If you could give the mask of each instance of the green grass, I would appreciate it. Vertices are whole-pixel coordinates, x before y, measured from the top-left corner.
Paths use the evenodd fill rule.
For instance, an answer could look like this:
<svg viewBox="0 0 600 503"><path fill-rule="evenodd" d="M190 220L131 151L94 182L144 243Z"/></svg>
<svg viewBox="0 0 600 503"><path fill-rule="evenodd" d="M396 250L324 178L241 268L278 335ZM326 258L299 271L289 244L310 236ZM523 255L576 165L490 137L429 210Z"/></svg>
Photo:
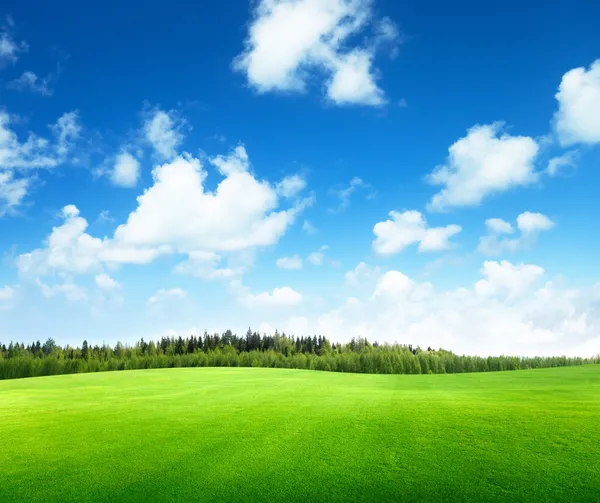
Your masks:
<svg viewBox="0 0 600 503"><path fill-rule="evenodd" d="M600 365L499 373L447 375L370 375L253 368L188 368L58 376L0 382L0 501L196 501L200 500L243 501L600 501Z"/></svg>

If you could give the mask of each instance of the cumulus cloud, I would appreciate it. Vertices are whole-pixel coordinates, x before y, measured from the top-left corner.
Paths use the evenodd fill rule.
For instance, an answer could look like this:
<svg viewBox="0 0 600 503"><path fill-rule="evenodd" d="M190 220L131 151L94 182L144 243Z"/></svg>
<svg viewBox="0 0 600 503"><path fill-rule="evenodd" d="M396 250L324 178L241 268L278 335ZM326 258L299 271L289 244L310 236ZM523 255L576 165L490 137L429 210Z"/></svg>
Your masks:
<svg viewBox="0 0 600 503"><path fill-rule="evenodd" d="M30 183L30 179L22 177L16 178L12 171L7 170L5 171L0 171L0 217L1 217L11 212L20 205L27 193Z"/></svg>
<svg viewBox="0 0 600 503"><path fill-rule="evenodd" d="M390 211L388 220L375 224L373 231L376 237L373 243L373 248L376 253L382 255L390 255L398 253L411 244L419 243L418 251L423 252L429 252L442 251L448 249L452 246L450 239L462 230L460 226L453 224L436 228L429 227L424 216L419 211L412 210L403 212Z"/></svg>
<svg viewBox="0 0 600 503"><path fill-rule="evenodd" d="M357 103L374 106L383 104L386 102L383 91L377 86L372 69L372 65L373 53L366 50L355 50L350 53L339 58L334 64L333 77L328 81L327 92L328 98L338 105L351 104Z"/></svg>
<svg viewBox="0 0 600 503"><path fill-rule="evenodd" d="M177 154L177 149L185 139L182 130L185 123L182 118L177 117L174 111L165 111L157 109L148 114L143 126L143 131L146 139L154 149L158 157L164 160L172 160Z"/></svg>
<svg viewBox="0 0 600 503"><path fill-rule="evenodd" d="M438 292L429 283L420 283L399 271L389 271L372 287L365 287L361 295L349 298L336 308L302 317L302 323L297 323L298 313L293 321L273 315L264 318L264 322L299 336L320 333L335 341L348 341L353 337L364 337L381 342L396 342L437 348L442 347L461 354L496 355L504 354L533 356L563 354L589 356L600 353L600 286L572 290L546 278L542 268L532 264L515 264L504 262L485 262L481 270L482 278L471 285Z"/></svg>
<svg viewBox="0 0 600 503"><path fill-rule="evenodd" d="M305 234L310 235L315 234L317 231L316 227L308 220L304 220L302 227L302 230Z"/></svg>
<svg viewBox="0 0 600 503"><path fill-rule="evenodd" d="M313 265L315 265L319 266L323 264L325 259L325 254L324 252L328 249L328 245L322 245L318 251L312 252L308 255L307 260L307 261Z"/></svg>
<svg viewBox="0 0 600 503"><path fill-rule="evenodd" d="M279 288L275 288L270 292L262 292L257 294L253 294L248 291L246 291L237 298L244 305L248 307L257 307L261 308L268 307L290 307L299 305L303 302L303 298L302 294L287 286Z"/></svg>
<svg viewBox="0 0 600 503"><path fill-rule="evenodd" d="M302 92L315 73L326 75L325 92L331 102L338 105L354 104L371 105L383 105L386 100L383 92L377 85L378 74L373 68L373 62L377 49L384 45L391 45L393 51L398 41L398 32L393 22L386 18L378 20L373 17L370 0L261 0L255 7L244 50L234 61L233 68L245 74L250 85L260 92L275 91ZM372 41L359 46L349 47L358 34L365 32L368 27L373 32Z"/></svg>
<svg viewBox="0 0 600 503"><path fill-rule="evenodd" d="M561 174L568 170L575 168L578 155L578 151L570 151L561 155L553 157L549 160L548 165L546 169L546 173L550 176L556 176Z"/></svg>
<svg viewBox="0 0 600 503"><path fill-rule="evenodd" d="M291 198L297 195L306 188L306 183L305 179L301 175L294 175L288 176L282 179L276 186L277 193L286 198Z"/></svg>
<svg viewBox="0 0 600 503"><path fill-rule="evenodd" d="M4 287L0 287L0 311L9 310L13 308L16 295L17 288L6 285Z"/></svg>
<svg viewBox="0 0 600 503"><path fill-rule="evenodd" d="M247 252L259 247L275 244L310 200L296 200L293 206L283 209L279 208L280 201L275 187L254 177L248 170L249 163L245 148L239 147L228 156L220 156L210 160L225 177L212 192L205 190L204 184L207 174L199 160L188 155L177 157L170 162L155 167L153 173L154 184L137 198L138 206L115 231L113 237L98 238L86 233L88 223L73 205L65 206L60 215L63 223L53 228L43 247L19 256L17 262L20 273L29 275L102 273L104 267L130 263L145 264L164 254L186 254L189 258L176 266L175 272L210 279L228 279L243 273L243 266L219 267L222 256Z"/></svg>
<svg viewBox="0 0 600 503"><path fill-rule="evenodd" d="M43 247L17 257L17 267L22 274L31 275L46 275L60 273L68 273L79 274L100 272L104 264L140 263L149 263L165 250L158 249L136 248L106 238L102 239L96 238L85 232L88 226L88 222L80 216L78 208L73 205L67 205L62 210L60 216L63 221L61 225L53 227L52 231L46 240Z"/></svg>
<svg viewBox="0 0 600 503"><path fill-rule="evenodd" d="M485 261L481 271L483 278L475 284L474 290L477 295L486 296L495 296L504 294L510 297L514 297L525 294L534 285L538 282L544 273L544 269L536 265L521 264L515 265L507 261L496 262L494 261Z"/></svg>
<svg viewBox="0 0 600 503"><path fill-rule="evenodd" d="M150 305L154 305L165 302L170 299L177 298L183 298L187 297L187 292L180 288L172 288L170 289L162 289L158 290L155 294L148 299L147 304Z"/></svg>
<svg viewBox="0 0 600 503"><path fill-rule="evenodd" d="M391 270L382 275L378 280L371 299L381 302L395 302L408 299L416 300L416 301L425 299L432 292L432 286L428 283L420 284L414 281L404 274L399 271Z"/></svg>
<svg viewBox="0 0 600 503"><path fill-rule="evenodd" d="M377 278L381 275L381 271L379 267L374 267L370 266L364 262L360 262L354 269L346 272L344 277L347 284L355 286L363 283Z"/></svg>
<svg viewBox="0 0 600 503"><path fill-rule="evenodd" d="M56 150L59 156L66 156L73 146L75 141L80 137L81 129L82 129L79 120L79 112L76 110L64 114L58 119L56 123L50 126L57 139L57 143Z"/></svg>
<svg viewBox="0 0 600 503"><path fill-rule="evenodd" d="M0 33L0 70L9 64L14 64L18 59L20 54L28 50L28 45L25 41L20 42L16 42L8 30L2 30Z"/></svg>
<svg viewBox="0 0 600 503"><path fill-rule="evenodd" d="M15 120L6 110L0 109L0 217L14 212L24 202L35 176L31 173L38 169L49 169L54 168L67 161L80 135L81 128L77 111L65 113L53 124L49 126L52 136L48 138L41 137L30 131L25 140L21 140L12 127Z"/></svg>
<svg viewBox="0 0 600 503"><path fill-rule="evenodd" d="M298 270L302 268L303 262L302 258L298 254L290 257L281 257L276 260L276 266L281 269Z"/></svg>
<svg viewBox="0 0 600 503"><path fill-rule="evenodd" d="M589 69L582 67L572 69L563 75L558 91L555 97L558 102L558 109L554 116L554 128L558 136L561 145L565 146L578 143L591 144L600 143L600 98L600 58L592 63Z"/></svg>
<svg viewBox="0 0 600 503"><path fill-rule="evenodd" d="M102 273L95 276L95 282L98 288L105 291L112 291L120 289L121 285L111 277L105 273Z"/></svg>
<svg viewBox="0 0 600 503"><path fill-rule="evenodd" d="M524 136L513 136L502 132L503 123L497 122L489 125L477 125L468 130L468 134L450 146L447 164L439 166L426 178L431 184L443 186L442 190L433 196L428 206L429 211L443 211L455 207L479 205L486 197L515 187L528 185L538 180L538 174L535 170L534 162L540 148L534 139Z"/></svg>
<svg viewBox="0 0 600 503"><path fill-rule="evenodd" d="M526 211L517 216L517 228L519 231L519 235L513 238L506 237L507 234L513 234L514 230L511 224L499 218L493 218L486 220L485 224L488 231L487 235L480 238L478 249L481 252L488 255L497 255L506 252L513 252L530 247L534 244L540 232L550 230L555 226L554 222L545 215Z"/></svg>
<svg viewBox="0 0 600 503"><path fill-rule="evenodd" d="M511 224L502 219L498 218L491 218L486 220L485 224L488 230L496 234L512 234L514 231Z"/></svg>
<svg viewBox="0 0 600 503"><path fill-rule="evenodd" d="M6 110L0 110L0 170L15 169L54 168L66 160L66 156L72 148L74 143L79 137L81 129L78 112L74 111L63 114L50 128L54 136L54 140L42 137L30 132L26 140L22 143L16 133L10 128L13 120Z"/></svg>
<svg viewBox="0 0 600 503"><path fill-rule="evenodd" d="M37 277L36 283L44 297L48 298L63 294L68 301L81 301L87 299L87 295L84 289L73 283L66 281L66 282L50 286L44 283Z"/></svg>
<svg viewBox="0 0 600 503"><path fill-rule="evenodd" d="M527 234L539 231L549 230L554 227L554 224L547 216L540 213L534 213L527 211L520 214L517 218L517 226L522 232Z"/></svg>
<svg viewBox="0 0 600 503"><path fill-rule="evenodd" d="M175 273L189 275L202 279L213 280L217 279L224 280L229 280L242 275L246 271L245 267L240 266L232 267L220 267L223 257L215 252L197 251L189 253L187 260L177 264L174 270Z"/></svg>
<svg viewBox="0 0 600 503"><path fill-rule="evenodd" d="M139 161L132 155L128 152L122 152L117 155L113 169L111 172L111 179L114 185L124 187L135 187L140 176L141 167Z"/></svg>
<svg viewBox="0 0 600 503"><path fill-rule="evenodd" d="M365 183L360 177L353 177L347 185L335 188L330 190L330 193L339 200L338 206L329 210L331 213L339 213L349 208L351 196L359 189L369 189L370 185Z"/></svg>
<svg viewBox="0 0 600 503"><path fill-rule="evenodd" d="M248 159L244 147L238 147L231 155L215 157L211 161L225 176L214 192L205 191L204 183L207 174L199 160L189 156L177 157L172 162L155 167L153 173L154 185L138 197L138 208L129 215L127 222L119 226L114 234L116 240L129 245L154 247L167 244L181 252L204 251L227 252L275 244L304 207L303 201L288 209L278 210L279 201L276 190L266 182L257 180L248 170Z"/></svg>
<svg viewBox="0 0 600 503"><path fill-rule="evenodd" d="M42 78L31 71L24 71L21 76L11 81L7 85L8 88L20 91L30 91L45 96L50 96L54 93L50 85L50 78Z"/></svg>

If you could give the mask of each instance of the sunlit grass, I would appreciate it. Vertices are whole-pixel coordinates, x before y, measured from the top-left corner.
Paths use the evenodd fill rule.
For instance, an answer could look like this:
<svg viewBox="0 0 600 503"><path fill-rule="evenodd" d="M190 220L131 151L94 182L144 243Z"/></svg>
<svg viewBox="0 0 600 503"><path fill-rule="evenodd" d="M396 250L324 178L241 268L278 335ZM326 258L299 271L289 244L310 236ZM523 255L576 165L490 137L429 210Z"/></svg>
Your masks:
<svg viewBox="0 0 600 503"><path fill-rule="evenodd" d="M599 501L600 490L600 365L512 372L447 375L370 375L255 368L191 368L67 375L0 382L0 501L190 501L195 500L256 501Z"/></svg>

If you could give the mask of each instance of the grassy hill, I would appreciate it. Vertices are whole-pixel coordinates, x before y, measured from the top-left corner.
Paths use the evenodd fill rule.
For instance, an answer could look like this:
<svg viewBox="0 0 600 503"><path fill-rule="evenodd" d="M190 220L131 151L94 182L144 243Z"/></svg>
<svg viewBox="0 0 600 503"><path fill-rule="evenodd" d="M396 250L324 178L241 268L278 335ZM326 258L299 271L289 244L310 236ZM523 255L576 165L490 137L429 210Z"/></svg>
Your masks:
<svg viewBox="0 0 600 503"><path fill-rule="evenodd" d="M600 501L600 365L512 372L444 375L371 375L254 368L190 368L67 375L0 382L0 501L285 501Z"/></svg>

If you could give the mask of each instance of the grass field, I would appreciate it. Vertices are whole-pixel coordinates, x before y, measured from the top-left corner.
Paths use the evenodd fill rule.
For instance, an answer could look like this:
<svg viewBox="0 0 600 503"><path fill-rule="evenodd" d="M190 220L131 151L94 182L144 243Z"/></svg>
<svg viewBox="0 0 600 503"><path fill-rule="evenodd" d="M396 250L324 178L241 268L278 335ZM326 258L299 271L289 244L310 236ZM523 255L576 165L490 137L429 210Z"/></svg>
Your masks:
<svg viewBox="0 0 600 503"><path fill-rule="evenodd" d="M600 501L600 365L499 373L446 375L370 375L253 368L192 368L102 373L0 381L0 501L245 501L548 501L583 502Z"/></svg>

